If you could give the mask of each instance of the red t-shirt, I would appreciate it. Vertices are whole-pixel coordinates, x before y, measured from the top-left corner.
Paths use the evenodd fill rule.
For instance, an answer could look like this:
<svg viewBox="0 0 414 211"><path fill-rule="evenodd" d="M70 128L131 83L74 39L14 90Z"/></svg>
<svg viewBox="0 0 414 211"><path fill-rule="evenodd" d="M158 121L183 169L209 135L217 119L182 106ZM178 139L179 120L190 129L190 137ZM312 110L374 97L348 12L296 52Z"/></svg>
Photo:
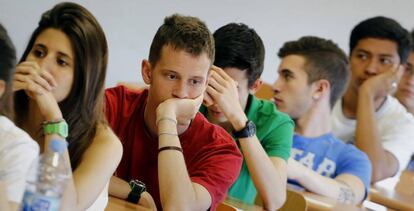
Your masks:
<svg viewBox="0 0 414 211"><path fill-rule="evenodd" d="M148 94L148 90L140 91L133 91L121 86L112 88L106 90L106 115L109 123L123 144L123 154L122 159L116 171L117 176L127 181L133 179L137 179L145 183L148 191L154 199L158 209L161 209L158 178L157 157L158 159L158 139L151 136L144 122L144 112ZM234 182L239 174L242 161L242 156L236 144L230 135L222 128L212 124L207 121L202 114L198 113L188 129L184 133L179 136L188 172L192 182L198 183L207 189L212 199L211 210L215 210L218 203L224 199L229 188Z"/></svg>

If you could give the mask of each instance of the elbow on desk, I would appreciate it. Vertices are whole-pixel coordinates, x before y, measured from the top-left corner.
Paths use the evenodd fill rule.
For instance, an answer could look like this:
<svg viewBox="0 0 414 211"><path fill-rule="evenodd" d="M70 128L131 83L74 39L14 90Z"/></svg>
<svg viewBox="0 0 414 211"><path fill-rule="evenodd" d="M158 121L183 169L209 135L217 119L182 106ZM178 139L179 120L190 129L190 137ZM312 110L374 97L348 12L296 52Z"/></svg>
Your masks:
<svg viewBox="0 0 414 211"><path fill-rule="evenodd" d="M282 207L284 204L286 200L286 193L284 192L285 193L274 195L276 196L272 196L266 197L268 198L263 197L263 208L266 210L276 210Z"/></svg>
<svg viewBox="0 0 414 211"><path fill-rule="evenodd" d="M372 165L371 183L374 183L387 178L395 176L398 172L399 166L400 165L398 161L392 154L388 152L384 154L388 155L383 160L371 161Z"/></svg>
<svg viewBox="0 0 414 211"><path fill-rule="evenodd" d="M393 176L397 173L396 172L392 172L387 169L378 169L374 170L374 168L371 175L371 183L375 183L377 182Z"/></svg>

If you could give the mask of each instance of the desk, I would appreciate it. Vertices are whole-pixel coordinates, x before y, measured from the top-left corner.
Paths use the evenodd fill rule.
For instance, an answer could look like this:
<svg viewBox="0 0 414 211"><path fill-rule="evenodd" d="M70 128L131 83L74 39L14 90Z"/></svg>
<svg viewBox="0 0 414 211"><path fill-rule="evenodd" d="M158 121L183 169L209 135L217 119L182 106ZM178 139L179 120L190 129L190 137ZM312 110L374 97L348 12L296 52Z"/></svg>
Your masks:
<svg viewBox="0 0 414 211"><path fill-rule="evenodd" d="M298 193L304 196L307 205L307 209L311 211L314 210L322 211L331 210L342 210L357 211L366 210L366 209L355 205L351 205L339 203L336 200L320 195L306 191L302 188L298 186L290 184L288 184L287 187L290 190Z"/></svg>
<svg viewBox="0 0 414 211"><path fill-rule="evenodd" d="M385 206L392 209L401 210L414 210L414 196L405 194L398 192L394 189L400 177L401 176L397 175L393 177L383 180L372 185L370 190L369 197L370 201L372 201ZM406 188L411 188L410 186Z"/></svg>
<svg viewBox="0 0 414 211"><path fill-rule="evenodd" d="M128 202L124 200L109 196L108 204L106 208L105 207L105 211L150 211L150 210L144 207Z"/></svg>
<svg viewBox="0 0 414 211"><path fill-rule="evenodd" d="M123 200L113 197L110 196L109 199L108 204L105 210L106 211L150 211L150 210L141 206L133 204L124 200ZM249 205L235 199L227 198L224 203L226 203L244 211L261 211L264 210L260 207L256 205Z"/></svg>
<svg viewBox="0 0 414 211"><path fill-rule="evenodd" d="M383 187L379 185L376 184L371 187L369 195L370 201L377 202L375 203L381 204L389 208L399 210L414 210L414 196L406 195L398 192L394 190L395 186L387 187Z"/></svg>
<svg viewBox="0 0 414 211"><path fill-rule="evenodd" d="M323 196L309 192L302 192L301 194L304 196L307 203L307 207L309 211L316 210L322 211L329 210L335 210L335 211L339 210L354 211L362 211L367 209L354 205L342 204L337 202L336 200Z"/></svg>
<svg viewBox="0 0 414 211"><path fill-rule="evenodd" d="M242 202L239 200L229 197L227 197L225 201L223 203L230 205L244 211L261 211L264 209L261 207L256 205L252 205L246 204Z"/></svg>
<svg viewBox="0 0 414 211"><path fill-rule="evenodd" d="M110 196L109 199L108 204L105 210L106 211L150 211L150 210L144 207L128 202L124 200L113 197ZM264 210L260 207L256 205L249 205L235 199L227 198L224 203L226 203L244 211L261 211Z"/></svg>

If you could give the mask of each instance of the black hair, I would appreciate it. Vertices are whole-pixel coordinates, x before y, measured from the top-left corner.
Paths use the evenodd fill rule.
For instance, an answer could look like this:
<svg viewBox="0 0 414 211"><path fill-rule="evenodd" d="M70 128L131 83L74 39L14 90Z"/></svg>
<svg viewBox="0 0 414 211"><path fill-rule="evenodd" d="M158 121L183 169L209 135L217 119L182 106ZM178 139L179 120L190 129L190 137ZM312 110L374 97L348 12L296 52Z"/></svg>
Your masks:
<svg viewBox="0 0 414 211"><path fill-rule="evenodd" d="M0 100L0 115L3 115L13 119L14 115L13 108L13 99L12 86L10 82L13 75L16 63L16 52L13 44L5 28L0 24L0 80L3 80L5 83L5 90Z"/></svg>
<svg viewBox="0 0 414 211"><path fill-rule="evenodd" d="M264 65L265 48L261 39L254 29L250 28L246 25L241 23L230 23L216 30L213 35L215 42L216 53L214 65L223 68L232 67L247 71L248 83L249 89L253 84L261 75L263 71Z"/></svg>
<svg viewBox="0 0 414 211"><path fill-rule="evenodd" d="M370 18L363 21L354 27L351 33L349 47L350 45L350 55L360 40L368 38L374 38L381 39L390 40L396 43L398 48L398 53L401 63L405 64L407 61L411 46L411 40L409 32L404 28L396 21L392 19L386 17L380 16Z"/></svg>

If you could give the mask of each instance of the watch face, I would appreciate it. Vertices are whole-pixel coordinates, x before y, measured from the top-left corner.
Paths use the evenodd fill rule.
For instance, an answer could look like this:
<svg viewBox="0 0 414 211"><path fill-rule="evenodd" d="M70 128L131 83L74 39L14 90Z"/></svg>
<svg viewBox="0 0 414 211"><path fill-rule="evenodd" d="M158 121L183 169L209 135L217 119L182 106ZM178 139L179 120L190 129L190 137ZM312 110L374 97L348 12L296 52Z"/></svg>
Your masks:
<svg viewBox="0 0 414 211"><path fill-rule="evenodd" d="M130 183L129 182L131 188L133 192L138 193L140 194L146 190L146 187L144 183L138 180L131 180Z"/></svg>
<svg viewBox="0 0 414 211"><path fill-rule="evenodd" d="M251 136L252 136L256 133L256 129L255 125L252 121L248 121L246 127L248 131L248 135Z"/></svg>
<svg viewBox="0 0 414 211"><path fill-rule="evenodd" d="M251 121L250 120L246 122L246 126L241 130L236 132L234 131L233 130L233 135L237 138L245 138L254 136L256 133L256 129L255 124Z"/></svg>

